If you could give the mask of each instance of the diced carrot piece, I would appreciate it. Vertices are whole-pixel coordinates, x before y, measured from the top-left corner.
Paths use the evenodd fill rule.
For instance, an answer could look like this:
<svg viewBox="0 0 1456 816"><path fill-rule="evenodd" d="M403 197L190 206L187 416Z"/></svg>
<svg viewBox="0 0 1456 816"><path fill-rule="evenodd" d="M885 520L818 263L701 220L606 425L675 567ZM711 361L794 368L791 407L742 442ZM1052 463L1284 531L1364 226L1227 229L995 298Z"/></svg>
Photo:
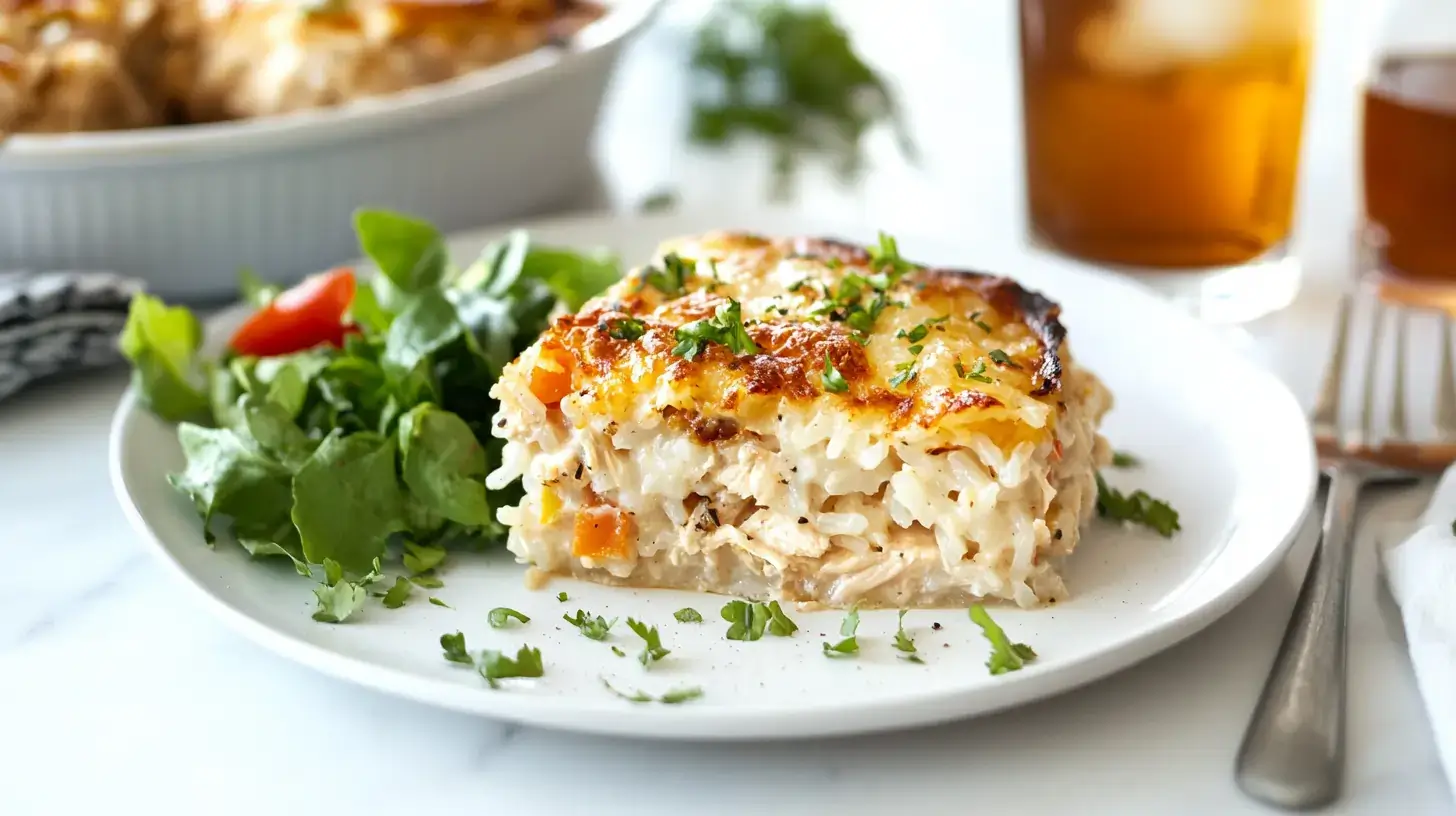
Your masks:
<svg viewBox="0 0 1456 816"><path fill-rule="evenodd" d="M573 555L577 557L587 557L595 559L626 558L635 546L635 531L631 516L611 505L603 504L584 508L577 513L574 526Z"/></svg>
<svg viewBox="0 0 1456 816"><path fill-rule="evenodd" d="M531 372L529 386L530 390L541 402L549 407L556 405L572 391L572 372L574 360L566 350L553 346L546 346L541 349L535 366Z"/></svg>
<svg viewBox="0 0 1456 816"><path fill-rule="evenodd" d="M1063 447L1060 440L1054 440L1053 461L1060 461L1063 456Z"/></svg>

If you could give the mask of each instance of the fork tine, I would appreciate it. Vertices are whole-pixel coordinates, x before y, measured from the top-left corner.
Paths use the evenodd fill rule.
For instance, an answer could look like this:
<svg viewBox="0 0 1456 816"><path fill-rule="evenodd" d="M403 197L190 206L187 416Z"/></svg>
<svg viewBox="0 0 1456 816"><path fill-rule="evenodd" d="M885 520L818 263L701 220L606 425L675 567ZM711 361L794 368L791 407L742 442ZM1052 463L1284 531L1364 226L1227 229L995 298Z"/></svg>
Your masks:
<svg viewBox="0 0 1456 816"><path fill-rule="evenodd" d="M1379 344L1385 308L1383 304L1376 300L1372 307L1366 363L1364 373L1362 403L1358 435L1356 443L1362 445L1374 445L1376 438L1376 430L1374 426L1374 404L1377 387L1377 376Z"/></svg>
<svg viewBox="0 0 1456 816"><path fill-rule="evenodd" d="M1392 438L1398 441L1408 441L1406 395L1406 351L1407 315L1404 309L1397 307L1393 311L1392 326L1394 346L1394 381L1392 385L1392 398L1388 423Z"/></svg>
<svg viewBox="0 0 1456 816"><path fill-rule="evenodd" d="M1312 416L1316 435L1333 437L1337 426L1343 388L1343 378L1352 308L1352 297L1348 293L1342 296L1338 308L1333 346ZM1453 406L1453 430L1456 430L1456 406Z"/></svg>
<svg viewBox="0 0 1456 816"><path fill-rule="evenodd" d="M1443 311L1440 318L1440 375L1436 398L1436 408L1435 412L1438 437L1441 442L1449 442L1456 438L1456 373L1453 369L1452 338L1452 319Z"/></svg>

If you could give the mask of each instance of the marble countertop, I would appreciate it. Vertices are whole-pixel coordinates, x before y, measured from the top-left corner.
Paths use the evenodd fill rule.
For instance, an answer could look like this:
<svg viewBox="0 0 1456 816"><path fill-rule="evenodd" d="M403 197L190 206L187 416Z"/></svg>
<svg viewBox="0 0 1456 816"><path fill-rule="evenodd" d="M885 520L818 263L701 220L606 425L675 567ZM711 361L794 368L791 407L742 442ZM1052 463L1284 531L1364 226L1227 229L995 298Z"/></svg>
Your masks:
<svg viewBox="0 0 1456 816"><path fill-rule="evenodd" d="M0 815L64 814L137 809L159 814L478 813L705 814L917 811L928 813L1262 813L1231 781L1233 756L1283 629L1314 540L1306 529L1281 569L1243 605L1202 633L1135 668L1075 692L995 716L913 732L827 741L694 745L592 738L502 725L405 702L323 677L247 642L216 621L142 548L111 495L106 461L108 422L126 378L115 372L40 387L0 405L0 547L10 568L0 606ZM1403 647L1398 614L1380 582L1367 529L1356 558L1350 653L1349 774L1346 794L1332 814L1433 814L1454 812ZM847 217L931 229L972 229L997 241L1016 234L1013 206L981 193L1019 184L1006 160L956 163L958 137L987 152L1007 146L1007 128L961 121L969 108L939 104L954 88L956 73L888 64L903 86L931 170L878 169L849 193L822 182L804 185L817 215L834 206ZM1334 289L1351 212L1349 107L1337 89L1314 99L1300 232L1310 280L1293 308L1229 336L1309 401L1324 357ZM642 41L627 66L603 129L609 193L623 203L671 178L682 182L687 203L709 199L714 178L753 175L746 158L705 160L685 150L652 152L631 136L642 87L665 82L656 51L672 36ZM1005 71L1010 4L926 0L925 7L883 22L882 40L927 30L915 14L954 18L917 51L951 61L966 48ZM1373 497L1364 527L1417 512L1420 488ZM881 25L865 2L850 2L842 12L855 26ZM983 102L1007 114L1007 90L987 82Z"/></svg>

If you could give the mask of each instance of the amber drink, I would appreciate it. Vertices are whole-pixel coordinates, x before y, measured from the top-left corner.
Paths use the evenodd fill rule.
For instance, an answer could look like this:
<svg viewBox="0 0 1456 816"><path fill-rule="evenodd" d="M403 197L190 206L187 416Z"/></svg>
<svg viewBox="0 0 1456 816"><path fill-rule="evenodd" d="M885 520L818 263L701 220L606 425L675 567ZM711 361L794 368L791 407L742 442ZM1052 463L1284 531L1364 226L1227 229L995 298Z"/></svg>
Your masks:
<svg viewBox="0 0 1456 816"><path fill-rule="evenodd" d="M1378 269L1391 278L1390 287L1406 300L1428 300L1433 304L1450 302L1456 292L1456 53L1389 57L1383 60L1365 92L1363 162L1367 239Z"/></svg>
<svg viewBox="0 0 1456 816"><path fill-rule="evenodd" d="M1027 194L1031 227L1038 239L1071 256L1151 271L1195 271L1226 270L1284 255L1293 213L1310 46L1309 0L1020 0Z"/></svg>

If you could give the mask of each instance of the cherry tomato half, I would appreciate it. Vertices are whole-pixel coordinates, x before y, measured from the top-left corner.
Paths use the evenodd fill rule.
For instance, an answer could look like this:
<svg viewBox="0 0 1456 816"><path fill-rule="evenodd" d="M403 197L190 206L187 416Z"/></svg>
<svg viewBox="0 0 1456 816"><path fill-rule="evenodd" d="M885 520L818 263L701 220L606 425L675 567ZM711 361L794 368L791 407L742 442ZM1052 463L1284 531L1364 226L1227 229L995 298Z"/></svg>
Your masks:
<svg viewBox="0 0 1456 816"><path fill-rule="evenodd" d="M251 316L232 337L230 347L240 354L255 356L274 356L292 353L325 344L341 347L345 335L354 331L354 327L345 324L345 314L353 299L357 284L352 269L338 268L327 272L312 276L280 294L270 303Z"/></svg>

